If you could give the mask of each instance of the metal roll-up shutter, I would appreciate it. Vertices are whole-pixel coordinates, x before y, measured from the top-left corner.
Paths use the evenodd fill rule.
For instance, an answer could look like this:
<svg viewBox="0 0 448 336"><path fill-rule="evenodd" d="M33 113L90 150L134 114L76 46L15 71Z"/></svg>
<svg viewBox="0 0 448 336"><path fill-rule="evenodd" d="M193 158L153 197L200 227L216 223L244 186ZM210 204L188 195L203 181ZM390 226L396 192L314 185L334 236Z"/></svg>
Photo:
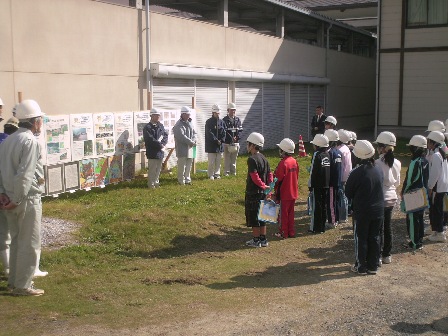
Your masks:
<svg viewBox="0 0 448 336"><path fill-rule="evenodd" d="M310 123L312 118L315 114L315 109L317 106L321 106L325 108L325 86L320 86L310 85L309 88L309 107L308 112ZM326 112L324 109L324 114L326 114ZM310 132L310 137L311 135L311 130Z"/></svg>
<svg viewBox="0 0 448 336"><path fill-rule="evenodd" d="M236 115L241 119L243 130L240 143L241 145L240 150L245 151L245 141L250 133L255 132L262 133L262 84L253 82L236 82L235 93L235 102L237 106Z"/></svg>
<svg viewBox="0 0 448 336"><path fill-rule="evenodd" d="M192 98L194 95L194 80L192 79L157 78L153 78L153 107L165 110L171 110L180 111L182 106L187 106L191 107L192 103ZM170 167L177 165L177 159L174 151L168 162Z"/></svg>
<svg viewBox="0 0 448 336"><path fill-rule="evenodd" d="M299 135L302 135L304 141L311 141L310 136L311 132L310 127L311 120L308 115L308 85L291 85L290 92L290 132L289 136L296 144L299 139Z"/></svg>
<svg viewBox="0 0 448 336"><path fill-rule="evenodd" d="M278 143L284 138L284 126L285 104L285 84L279 84L263 83L263 128L262 133L265 138L265 143L264 148L275 148Z"/></svg>
<svg viewBox="0 0 448 336"><path fill-rule="evenodd" d="M220 118L224 118L227 114L228 86L228 81L202 80L196 80L196 102L198 142L197 155L197 162L207 161L207 155L205 152L205 124L206 120L212 117L211 109L213 104L217 103L221 106L223 110L221 113Z"/></svg>

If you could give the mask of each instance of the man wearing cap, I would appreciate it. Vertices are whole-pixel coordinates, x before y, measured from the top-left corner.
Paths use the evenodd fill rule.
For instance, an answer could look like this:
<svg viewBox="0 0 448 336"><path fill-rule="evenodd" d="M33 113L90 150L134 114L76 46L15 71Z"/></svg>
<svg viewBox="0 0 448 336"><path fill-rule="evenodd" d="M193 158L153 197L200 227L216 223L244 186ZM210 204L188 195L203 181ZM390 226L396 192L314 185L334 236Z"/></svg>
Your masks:
<svg viewBox="0 0 448 336"><path fill-rule="evenodd" d="M160 117L160 112L154 108L150 110L150 122L143 128L143 137L145 142L146 152L146 156L148 159L148 188L154 188L159 187L159 179L164 156L164 152L163 150L168 141L168 134L165 130L163 124L159 121Z"/></svg>
<svg viewBox="0 0 448 336"><path fill-rule="evenodd" d="M10 258L10 272L8 280L8 287L14 295L38 296L44 294L43 290L34 288L32 282L37 263L37 255L41 247L41 235L40 231L42 214L41 196L44 184L44 173L41 156L41 151L36 136L40 134L43 122L43 113L35 100L26 100L18 105L16 115L20 122L18 130L7 138L0 146L0 157L5 158L0 161L0 201L1 207L5 212L11 235Z"/></svg>
<svg viewBox="0 0 448 336"><path fill-rule="evenodd" d="M236 107L235 103L229 103L227 110L229 114L222 119L224 123L226 128L226 136L224 146L224 168L225 176L231 175L236 175L236 162L240 146L239 143L240 137L243 129L242 128L241 120L235 115L236 111Z"/></svg>
<svg viewBox="0 0 448 336"><path fill-rule="evenodd" d="M11 240L7 223L7 220L3 210L0 210L0 260L3 265L3 270L5 275L9 275L9 262L10 244ZM8 120L4 126L4 133L0 133L0 144L5 140L7 136L13 134L18 128L19 119L13 117Z"/></svg>
<svg viewBox="0 0 448 336"><path fill-rule="evenodd" d="M178 120L173 128L173 132L175 140L176 155L178 159L178 170L177 177L180 185L191 184L190 172L193 160L193 147L196 146L196 132L193 127L190 116L191 112L188 106L181 107L181 118Z"/></svg>
<svg viewBox="0 0 448 336"><path fill-rule="evenodd" d="M311 134L313 139L316 134L323 134L325 130L325 125L326 115L323 114L323 110L324 110L322 106L317 106L315 110L315 114L312 118L311 125Z"/></svg>
<svg viewBox="0 0 448 336"><path fill-rule="evenodd" d="M225 140L226 136L226 131L224 122L220 119L219 119L221 108L217 103L212 106L212 117L207 120L205 126L205 152L208 153L208 170L207 170L209 179L213 180L216 179L220 179L220 173L221 163L223 148L223 144Z"/></svg>

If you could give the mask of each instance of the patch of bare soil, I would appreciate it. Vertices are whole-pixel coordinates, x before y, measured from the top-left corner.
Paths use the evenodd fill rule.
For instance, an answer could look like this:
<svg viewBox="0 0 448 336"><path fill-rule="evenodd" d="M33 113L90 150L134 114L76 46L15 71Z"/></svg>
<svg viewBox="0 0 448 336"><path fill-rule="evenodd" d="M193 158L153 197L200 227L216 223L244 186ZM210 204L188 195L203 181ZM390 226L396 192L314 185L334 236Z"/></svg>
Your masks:
<svg viewBox="0 0 448 336"><path fill-rule="evenodd" d="M275 265L261 273L241 275L230 282L225 291L253 290L254 277L259 277L260 281L256 282L258 295L254 296L251 308L243 311L232 309L218 312L206 307L200 317L185 321L176 321L174 311L172 323L145 326L140 328L114 330L97 326L85 326L74 329L58 330L65 335L203 335L416 335L448 335L448 278L447 265L448 243L430 243L425 239L423 250L414 253L400 245L406 239L402 214L394 213L394 245L392 263L381 267L377 275L359 276L348 271L354 258L351 222L335 229L340 238L334 246L319 244L303 251L305 256L286 256L283 264ZM296 241L300 244L301 240L311 236L305 234L291 240L274 242L270 248ZM276 285L272 287L272 281L262 281L274 279Z"/></svg>

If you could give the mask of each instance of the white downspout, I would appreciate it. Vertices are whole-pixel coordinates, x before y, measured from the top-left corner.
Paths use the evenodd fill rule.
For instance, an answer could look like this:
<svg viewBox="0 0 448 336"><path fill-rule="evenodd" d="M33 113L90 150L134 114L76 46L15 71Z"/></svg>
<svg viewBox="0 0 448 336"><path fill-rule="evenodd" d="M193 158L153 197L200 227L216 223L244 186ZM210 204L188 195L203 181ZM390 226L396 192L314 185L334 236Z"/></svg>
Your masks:
<svg viewBox="0 0 448 336"><path fill-rule="evenodd" d="M379 104L379 88L380 82L379 84L380 78L379 67L380 57L380 53L381 23L381 0L378 0L378 11L377 18L378 16L377 31L377 48L376 61L376 90L375 111L375 121L373 138L375 138L378 133L378 126Z"/></svg>
<svg viewBox="0 0 448 336"><path fill-rule="evenodd" d="M329 34L333 24L331 22L327 29L327 36L326 51L325 55L326 59L325 66L326 67L325 71L325 75L328 79L328 54L330 43L330 39ZM325 88L325 107L324 105L325 110L327 109L328 93L328 85L326 85Z"/></svg>
<svg viewBox="0 0 448 336"><path fill-rule="evenodd" d="M146 25L146 70L147 92L147 109L149 110L151 106L149 106L151 101L150 97L151 93L151 82L150 61L150 25L149 4L149 0L146 0L145 3Z"/></svg>

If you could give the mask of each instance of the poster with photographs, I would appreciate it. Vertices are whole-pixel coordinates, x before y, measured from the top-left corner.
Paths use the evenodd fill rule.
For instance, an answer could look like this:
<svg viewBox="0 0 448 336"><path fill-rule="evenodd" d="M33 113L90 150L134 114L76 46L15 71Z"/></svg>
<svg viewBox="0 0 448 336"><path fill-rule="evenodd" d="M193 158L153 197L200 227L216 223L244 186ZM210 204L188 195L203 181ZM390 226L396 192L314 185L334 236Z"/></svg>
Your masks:
<svg viewBox="0 0 448 336"><path fill-rule="evenodd" d="M63 164L59 164L57 165L47 166L46 169L46 194L49 195L56 195L64 192L64 168Z"/></svg>
<svg viewBox="0 0 448 336"><path fill-rule="evenodd" d="M74 191L80 189L79 168L79 162L70 162L64 164L64 179L65 191Z"/></svg>
<svg viewBox="0 0 448 336"><path fill-rule="evenodd" d="M68 115L62 115L58 116L44 116L45 133L44 135L46 143L46 163L49 165L55 164L63 162L67 162L71 160L71 151L70 144L71 146L70 135L70 121Z"/></svg>
<svg viewBox="0 0 448 336"><path fill-rule="evenodd" d="M123 156L123 180L127 181L131 180L135 178L135 154L133 153L125 153Z"/></svg>
<svg viewBox="0 0 448 336"><path fill-rule="evenodd" d="M94 159L85 159L80 161L79 166L79 174L80 188L83 189L90 189L90 188L95 186L95 178Z"/></svg>
<svg viewBox="0 0 448 336"><path fill-rule="evenodd" d="M80 160L86 158L93 157L94 153L94 142L93 121L92 114L70 114L71 135L72 155L72 160Z"/></svg>
<svg viewBox="0 0 448 336"><path fill-rule="evenodd" d="M172 111L161 110L161 116L160 121L164 126L165 129L168 134L168 142L166 146L166 148L175 148L174 135L172 130L176 122L179 120L180 116L180 112L172 110Z"/></svg>
<svg viewBox="0 0 448 336"><path fill-rule="evenodd" d="M120 112L115 114L115 139L116 139L114 155L121 155L125 153L125 152L130 153L135 151L134 146L134 116L133 112Z"/></svg>
<svg viewBox="0 0 448 336"><path fill-rule="evenodd" d="M143 137L143 130L145 126L149 123L150 119L150 112L148 111L137 111L139 112L134 112L134 129L135 145L137 146L138 150L143 151L145 150L145 145Z"/></svg>
<svg viewBox="0 0 448 336"><path fill-rule="evenodd" d="M113 155L115 150L114 129L115 118L113 113L94 113L93 116L94 129L95 143L95 154L98 156L109 155Z"/></svg>
<svg viewBox="0 0 448 336"><path fill-rule="evenodd" d="M123 181L122 155L116 155L109 157L108 156L109 164L109 183L118 183Z"/></svg>
<svg viewBox="0 0 448 336"><path fill-rule="evenodd" d="M98 158L94 159L95 167L95 186L99 187L103 187L108 184L109 184L109 161L107 157L101 157L103 158Z"/></svg>

